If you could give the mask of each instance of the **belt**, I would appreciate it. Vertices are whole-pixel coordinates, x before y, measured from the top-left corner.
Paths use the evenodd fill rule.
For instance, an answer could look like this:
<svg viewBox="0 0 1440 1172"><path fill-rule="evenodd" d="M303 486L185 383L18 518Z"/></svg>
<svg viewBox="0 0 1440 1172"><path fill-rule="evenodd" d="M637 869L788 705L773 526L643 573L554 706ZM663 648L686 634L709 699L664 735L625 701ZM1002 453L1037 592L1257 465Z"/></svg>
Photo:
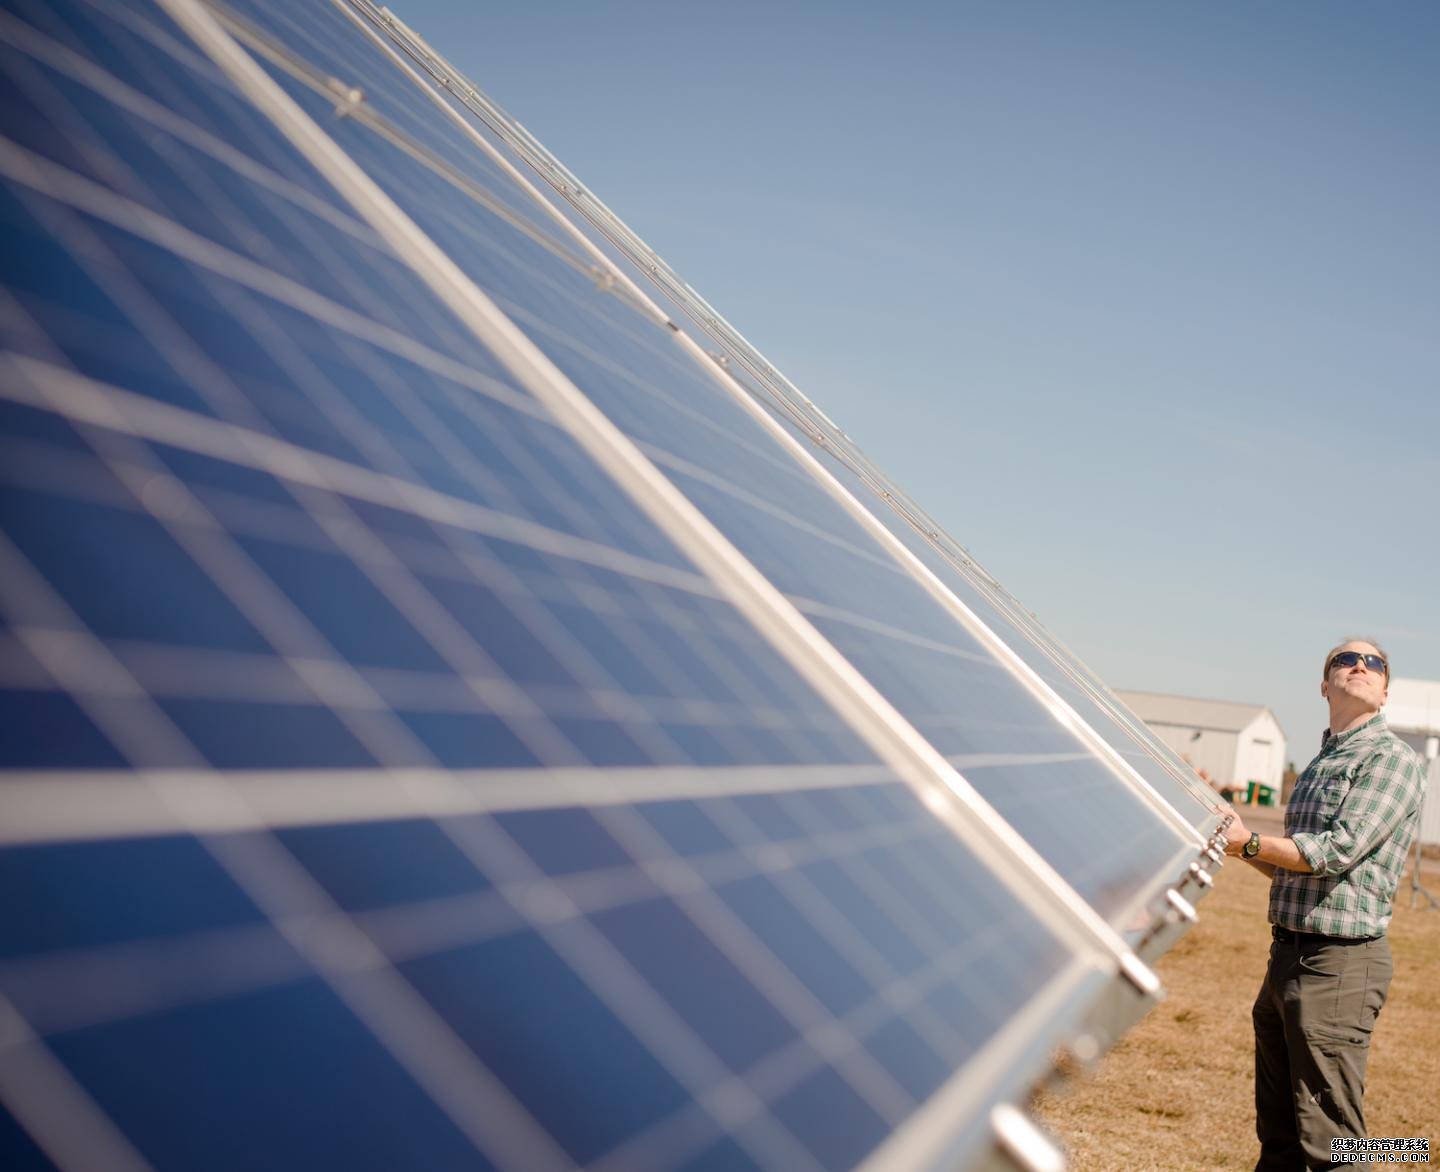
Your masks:
<svg viewBox="0 0 1440 1172"><path fill-rule="evenodd" d="M1345 945L1354 945L1368 943L1381 938L1380 936L1358 937L1341 937L1314 933L1298 932L1279 925L1271 924L1272 939L1283 944L1304 945L1320 945L1324 944Z"/></svg>

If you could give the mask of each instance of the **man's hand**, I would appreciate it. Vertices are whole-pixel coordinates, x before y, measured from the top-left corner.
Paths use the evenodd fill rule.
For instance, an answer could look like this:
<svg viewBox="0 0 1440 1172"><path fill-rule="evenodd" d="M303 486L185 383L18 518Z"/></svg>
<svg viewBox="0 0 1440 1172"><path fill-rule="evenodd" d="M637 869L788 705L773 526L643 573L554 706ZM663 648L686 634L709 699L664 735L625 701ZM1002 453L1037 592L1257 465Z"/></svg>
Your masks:
<svg viewBox="0 0 1440 1172"><path fill-rule="evenodd" d="M1241 849L1248 841L1252 832L1245 826L1237 812L1233 819L1226 828L1225 833L1226 839L1225 854L1234 857L1240 857Z"/></svg>

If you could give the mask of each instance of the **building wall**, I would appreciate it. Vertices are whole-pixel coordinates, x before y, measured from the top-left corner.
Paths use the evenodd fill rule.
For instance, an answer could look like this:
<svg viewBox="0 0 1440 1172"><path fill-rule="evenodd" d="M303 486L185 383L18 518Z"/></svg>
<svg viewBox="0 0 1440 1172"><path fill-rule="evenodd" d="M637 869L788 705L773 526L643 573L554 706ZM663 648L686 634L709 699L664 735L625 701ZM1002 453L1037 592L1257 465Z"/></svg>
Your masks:
<svg viewBox="0 0 1440 1172"><path fill-rule="evenodd" d="M1272 715L1265 711L1239 735L1235 765L1235 783L1242 784L1254 780L1279 791L1286 760L1286 742L1282 731Z"/></svg>
<svg viewBox="0 0 1440 1172"><path fill-rule="evenodd" d="M1148 726L1185 761L1198 771L1204 770L1213 781L1222 785L1236 783L1235 770L1238 737L1236 733L1211 730L1197 730L1192 726L1178 726L1156 723Z"/></svg>
<svg viewBox="0 0 1440 1172"><path fill-rule="evenodd" d="M1428 760L1428 782L1426 799L1418 835L1420 842L1428 844L1440 844L1440 758ZM1396 735L1413 749L1424 759L1426 755L1426 743L1429 738L1426 733L1397 730Z"/></svg>
<svg viewBox="0 0 1440 1172"><path fill-rule="evenodd" d="M1236 732L1205 729L1198 730L1193 726L1154 723L1149 726L1160 738L1197 771L1202 770L1218 785L1244 787L1253 780L1279 791L1286 759L1286 743L1281 729L1269 713L1262 713L1246 729Z"/></svg>

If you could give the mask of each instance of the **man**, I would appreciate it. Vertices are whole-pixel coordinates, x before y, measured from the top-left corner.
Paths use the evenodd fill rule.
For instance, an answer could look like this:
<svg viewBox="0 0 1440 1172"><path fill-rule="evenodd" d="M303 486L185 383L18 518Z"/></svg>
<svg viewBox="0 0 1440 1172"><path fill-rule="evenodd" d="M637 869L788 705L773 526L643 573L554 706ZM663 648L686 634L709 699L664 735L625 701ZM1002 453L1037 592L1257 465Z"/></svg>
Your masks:
<svg viewBox="0 0 1440 1172"><path fill-rule="evenodd" d="M1390 672L1387 654L1373 641L1352 639L1338 645L1326 656L1320 692L1329 705L1329 721L1320 752L1299 777L1286 810L1284 837L1252 834L1237 816L1227 829L1226 854L1242 858L1271 878L1269 909L1273 940L1266 975L1253 1009L1256 1044L1256 1126L1262 1149L1255 1172L1331 1167L1331 1139L1366 1136L1362 1105L1370 1033L1387 994L1392 968L1387 932L1395 894L1418 821L1424 782L1420 758L1390 732L1380 711L1387 697Z"/></svg>

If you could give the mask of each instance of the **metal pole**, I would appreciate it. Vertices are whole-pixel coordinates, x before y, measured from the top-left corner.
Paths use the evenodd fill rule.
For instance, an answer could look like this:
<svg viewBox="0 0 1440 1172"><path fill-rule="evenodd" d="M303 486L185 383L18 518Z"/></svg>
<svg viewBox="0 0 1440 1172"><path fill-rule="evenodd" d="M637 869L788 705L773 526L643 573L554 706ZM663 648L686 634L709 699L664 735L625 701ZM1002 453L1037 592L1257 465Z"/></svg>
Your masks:
<svg viewBox="0 0 1440 1172"><path fill-rule="evenodd" d="M1425 791L1422 795L1420 815L1420 828L1417 832L1413 846L1413 857L1411 861L1410 906L1413 910L1422 896L1427 905L1426 910L1440 909L1440 901L1423 886L1421 872L1424 845L1421 832L1425 823L1425 811L1432 791L1440 781L1440 737L1432 735L1427 738L1425 746L1425 756L1427 763Z"/></svg>

